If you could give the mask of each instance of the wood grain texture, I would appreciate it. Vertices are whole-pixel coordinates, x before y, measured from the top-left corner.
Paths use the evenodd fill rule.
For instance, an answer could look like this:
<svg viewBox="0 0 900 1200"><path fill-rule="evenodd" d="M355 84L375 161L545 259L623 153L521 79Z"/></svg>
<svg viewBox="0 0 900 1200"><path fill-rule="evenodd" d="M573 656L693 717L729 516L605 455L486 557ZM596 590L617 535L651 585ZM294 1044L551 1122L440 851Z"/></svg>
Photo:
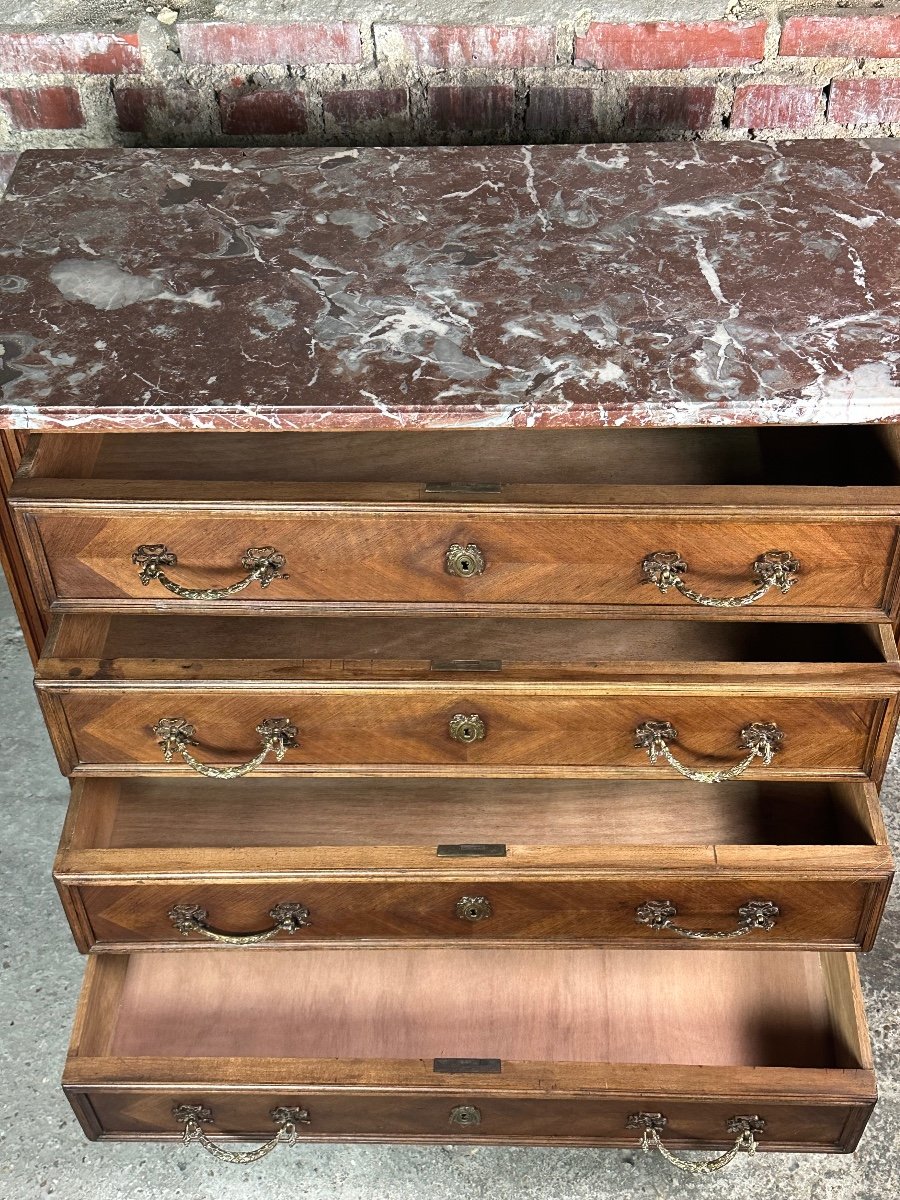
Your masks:
<svg viewBox="0 0 900 1200"><path fill-rule="evenodd" d="M34 577L29 573L27 561L7 499L20 459L24 445L24 436L14 431L0 431L0 561L32 662L37 662L49 625L49 616Z"/></svg>
<svg viewBox="0 0 900 1200"><path fill-rule="evenodd" d="M759 951L761 947L860 949L870 910L883 906L887 880L853 877L849 871L817 882L802 881L777 871L734 872L724 878L680 876L675 872L602 878L589 882L559 880L496 881L488 871L475 870L453 882L323 881L285 874L277 883L216 881L82 886L78 889L95 940L90 948L120 949L148 943L157 946L207 946L202 934L182 938L166 915L176 905L198 905L207 911L211 926L240 935L271 927L270 909L283 902L298 902L310 909L309 928L292 935L278 935L278 942L298 948L309 944L430 942L593 945L615 944L638 948L694 949L707 944L684 940L669 931L658 932L636 923L635 910L649 900L667 900L677 905L679 923L692 929L730 931L738 926L738 908L752 899L773 900L782 914L773 930L755 932L734 943L715 943L724 952ZM490 918L473 923L459 919L455 905L465 896L486 896L492 907Z"/></svg>
<svg viewBox="0 0 900 1200"><path fill-rule="evenodd" d="M45 565L49 602L111 600L124 610L132 600L173 609L194 603L171 596L158 582L143 586L130 555L142 543L165 543L179 558L167 575L186 588L218 588L242 579L241 557L249 546L272 545L285 556L289 578L276 580L263 594L254 584L226 605L239 611L249 601L266 605L364 603L390 605L503 604L552 609L559 605L613 605L668 612L693 607L673 590L665 596L641 578L641 561L654 550L677 549L689 563L688 586L711 596L741 595L754 590L752 563L769 549L789 549L802 563L802 573L789 594L772 591L756 611L814 610L824 617L854 611L866 619L888 617L895 602L889 588L896 546L896 521L881 519L863 523L680 519L667 509L638 518L577 511L561 516L549 506L534 506L528 511L508 507L474 513L449 504L439 512L423 513L333 505L319 512L273 513L261 509L231 516L158 510L131 516L122 504L112 514L68 510L31 517L30 532ZM478 545L488 563L482 576L457 580L445 571L445 554L452 543Z"/></svg>
<svg viewBox="0 0 900 1200"><path fill-rule="evenodd" d="M114 1056L243 1057L426 1059L452 1057L555 1062L631 1062L802 1067L834 1065L831 1017L818 954L734 956L703 953L673 958L656 949L637 954L622 950L470 949L453 947L429 950L309 950L303 958L278 951L248 957L200 950L180 955L132 954L108 1051ZM695 1020L695 997L704 995L704 1021Z"/></svg>
<svg viewBox="0 0 900 1200"><path fill-rule="evenodd" d="M835 625L619 620L545 620L443 617L343 619L220 616L199 618L182 614L160 615L153 621L131 615L69 615L55 623L53 640L48 642L46 658L100 659L91 673L98 678L117 678L117 662L142 659L179 678L206 677L230 660L242 666L247 660L281 663L275 669L281 677L290 669L301 677L339 677L344 661L348 678L414 673L432 678L479 675L475 668L439 668L441 662L499 661L504 671L569 668L574 677L590 675L610 664L684 663L688 664L765 662L769 671L786 662L795 671L797 664L897 662L896 646L889 625L839 624ZM203 664L214 659L215 668Z"/></svg>
<svg viewBox="0 0 900 1200"><path fill-rule="evenodd" d="M394 430L378 432L280 432L278 436L233 432L170 433L163 441L154 433L81 434L76 432L33 434L20 478L25 484L76 479L89 486L126 481L180 487L171 494L185 497L185 485L248 484L262 487L284 483L415 483L447 481L509 485L623 486L892 487L900 483L900 451L888 425L836 427L726 427L566 429L547 430L505 429Z"/></svg>
<svg viewBox="0 0 900 1200"><path fill-rule="evenodd" d="M845 695L834 699L779 693L773 683L765 693L745 697L737 684L708 684L706 694L656 694L652 682L634 692L609 686L599 695L583 684L576 693L560 694L560 690L447 688L418 691L389 688L310 689L294 684L258 689L95 686L81 689L43 680L38 691L50 722L50 733L64 769L116 774L155 771L190 774L178 758L166 766L153 727L163 717L184 717L195 726L200 744L194 751L205 763L226 764L249 760L260 748L254 729L264 719L286 716L300 728L300 744L287 752L282 764L271 760L258 769L260 774L418 772L441 775L589 773L597 777L674 778L667 764L651 766L645 751L634 748L634 728L647 719L671 720L679 730L678 753L692 767L721 768L741 760L740 729L754 721L773 721L786 732L785 745L771 765L753 765L746 774L752 778L835 778L867 775L872 769L871 739L881 726L884 706L872 699ZM480 713L488 730L485 740L465 746L449 738L449 719L457 713Z"/></svg>
<svg viewBox="0 0 900 1200"><path fill-rule="evenodd" d="M315 1139L452 1140L632 1145L625 1123L630 1112L650 1108L667 1113L671 1145L725 1145L724 1123L739 1110L764 1116L768 1148L851 1149L875 1098L873 1077L863 1061L835 1070L834 1005L857 1011L846 995L859 985L852 971L827 971L818 955L634 955L626 951L531 951L449 950L308 952L306 962L318 961L298 988L295 966L305 960L274 950L252 957L211 952L172 956L97 956L90 960L64 1081L91 1137L170 1137L178 1133L171 1118L172 1103L203 1102L215 1109L214 1134L269 1137L274 1103L303 1103L313 1119L301 1136ZM501 1075L440 1076L431 1070L431 1057L465 1048L504 1059ZM457 1133L449 1124L449 1109L459 1102L482 1108L482 1126ZM703 1026L693 1018L698 977L711 1001ZM183 1021L172 1023L171 1012L182 1005L188 975L192 1000ZM541 1060L505 1058L503 1049L545 1054ZM331 1039L340 1040L339 1058L326 1058ZM250 1046L275 1053L250 1057ZM281 1007L292 1016L272 1021Z"/></svg>
<svg viewBox="0 0 900 1200"><path fill-rule="evenodd" d="M209 780L168 781L137 778L77 780L54 874L80 949L115 949L146 944L185 947L206 944L201 934L185 938L174 929L167 914L177 904L199 904L215 927L241 933L269 927L271 907L290 899L309 907L311 924L296 935L278 935L278 943L294 947L341 942L607 943L696 949L705 945L636 924L635 909L650 898L675 902L681 923L697 928L734 929L739 906L762 896L777 903L782 913L774 930L715 945L722 948L798 947L864 948L871 943L890 883L892 864L872 784L731 784L714 789L688 783L473 780L312 780L300 785L286 778L238 781L238 791ZM503 859L439 857L438 842L509 842ZM492 905L491 917L474 924L458 918L455 904L464 895L485 895Z"/></svg>
<svg viewBox="0 0 900 1200"><path fill-rule="evenodd" d="M274 444L258 435L176 435L161 442L146 435L43 437L20 475L13 497L35 577L41 578L48 603L72 609L104 603L116 608L192 605L138 579L130 554L139 544L165 542L180 558L170 574L187 587L221 586L240 577L240 557L249 546L273 545L287 557L290 577L218 604L231 611L345 605L433 607L502 605L534 613L630 606L655 614L698 615L688 600L641 583L640 562L653 550L675 548L690 562L690 586L717 596L751 591L753 560L770 548L789 549L803 564L799 581L789 594L770 593L755 610L769 616L888 618L897 606L898 471L893 450L875 431L850 430L842 457L832 431L818 431L827 447L819 459L791 455L797 430L577 430L538 435L508 430L427 434L281 434ZM483 575L461 581L444 572L444 553L452 542L479 544L489 564ZM495 493L426 492L428 480L498 484ZM705 619L728 615L706 609Z"/></svg>
<svg viewBox="0 0 900 1200"><path fill-rule="evenodd" d="M764 1149L853 1148L874 1102L871 1056L854 961L837 951L872 945L893 871L876 792L897 718L900 664L892 628L900 594L896 440L874 430L824 431L816 454L805 431L675 431L527 434L392 435L213 439L46 435L29 443L13 496L17 534L37 594L59 609L38 669L38 689L60 762L77 777L54 874L79 948L112 951L91 959L64 1082L88 1137L177 1138L170 1107L186 1100L214 1105L216 1134L266 1138L273 1103L304 1103L314 1114L304 1139L635 1145L625 1120L637 1108L666 1111L671 1146L727 1146L726 1120L751 1109L767 1119ZM747 589L751 559L772 547L792 549L804 566L796 588L753 609L717 614L640 584L638 562L649 550L675 547L690 561L690 585L718 595ZM201 759L224 764L252 756L260 719L287 714L300 726L300 746L258 778L223 786L164 765L150 727L162 715L182 715L196 724ZM191 587L231 582L246 546L272 544L287 555L291 578L220 605L188 604L139 584L129 553L147 541L166 541L180 556L172 575ZM738 730L752 720L776 721L788 735L775 763L722 790L684 783L633 747L633 729L644 719L670 719L680 731L675 753L692 766L721 768L739 758ZM176 934L167 915L173 904L200 903L215 927L242 932L266 927L271 906L290 899L309 906L312 925L256 951L235 951ZM728 929L747 899L771 898L781 910L774 930L710 947L636 924L635 907L649 899L671 900L686 927ZM436 1077L429 1060L440 1055L502 1057L501 1077ZM442 568L448 542L478 542L489 562L483 577L455 581ZM437 842L503 841L504 859L438 859ZM448 738L450 715L480 712L489 736L468 748ZM475 924L458 919L454 906L461 895L487 895L492 916ZM500 492L431 492L423 485L440 478L501 484ZM458 1132L448 1117L454 1103L477 1103L483 1125ZM453 672L434 664L459 659L501 659L501 671Z"/></svg>
<svg viewBox="0 0 900 1200"><path fill-rule="evenodd" d="M671 720L679 732L678 750L691 766L722 766L740 760L740 729L754 721L775 721L787 736L771 766L753 765L752 775L832 777L880 772L894 722L900 663L883 660L894 639L890 628L703 624L684 626L656 622L386 621L161 617L151 625L139 618L66 615L55 620L37 671L37 685L63 770L186 771L177 761L166 767L152 728L161 717L182 716L195 726L202 753L211 763L247 760L259 749L254 727L267 717L286 716L300 729L299 745L261 773L404 770L459 774L576 771L664 777L672 768L650 765L645 752L634 747L634 729L646 720ZM486 724L486 738L467 745L452 740L448 724L455 713L478 713ZM504 658L502 671L460 672L433 668L434 657ZM795 650L794 661L770 661L778 651Z"/></svg>
<svg viewBox="0 0 900 1200"><path fill-rule="evenodd" d="M327 779L243 778L226 783L200 778L170 780L137 778L80 780L74 784L63 846L70 852L89 850L191 850L205 848L291 847L294 854L309 849L310 864L339 849L417 847L433 849L439 843L506 843L524 852L551 846L577 853L581 846L706 845L855 847L887 844L875 788L869 784L792 783L736 780L713 788L694 782L470 779Z"/></svg>

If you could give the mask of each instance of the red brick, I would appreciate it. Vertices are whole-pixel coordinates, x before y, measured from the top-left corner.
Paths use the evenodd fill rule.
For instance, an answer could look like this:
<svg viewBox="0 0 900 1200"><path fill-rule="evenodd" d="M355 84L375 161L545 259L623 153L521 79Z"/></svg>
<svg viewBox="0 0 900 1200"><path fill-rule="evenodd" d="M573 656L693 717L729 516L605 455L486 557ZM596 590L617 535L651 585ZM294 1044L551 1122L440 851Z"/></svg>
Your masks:
<svg viewBox="0 0 900 1200"><path fill-rule="evenodd" d="M891 58L900 57L900 13L886 14L849 14L843 15L811 16L799 15L790 17L785 21L780 38L779 53L784 56L801 56L816 57L825 56Z"/></svg>
<svg viewBox="0 0 900 1200"><path fill-rule="evenodd" d="M530 88L525 115L525 128L529 131L564 134L569 133L585 133L594 129L593 110L593 92L587 87L539 87Z"/></svg>
<svg viewBox="0 0 900 1200"><path fill-rule="evenodd" d="M148 126L153 119L158 128L164 126L173 131L179 128L192 127L201 121L201 102L198 93L190 87L149 87L145 88L125 86L114 88L113 95L119 129L126 133L143 134L148 132Z"/></svg>
<svg viewBox="0 0 900 1200"><path fill-rule="evenodd" d="M390 50L386 40L392 36L400 38L415 62L438 68L471 66L484 67L506 67L553 66L556 60L556 37L554 28L540 26L472 25L418 25L375 25L375 34L380 58L390 59Z"/></svg>
<svg viewBox="0 0 900 1200"><path fill-rule="evenodd" d="M408 108L408 92L406 88L377 89L345 90L328 93L323 97L324 113L342 127L351 128L358 124L405 114Z"/></svg>
<svg viewBox="0 0 900 1200"><path fill-rule="evenodd" d="M251 65L274 64L353 64L361 61L362 53L358 24L346 22L306 24L297 23L257 24L217 22L197 22L178 26L182 59L187 64L246 64Z"/></svg>
<svg viewBox="0 0 900 1200"><path fill-rule="evenodd" d="M307 130L306 100L304 92L292 90L271 90L261 89L247 92L227 91L219 92L218 99L222 132L229 135L266 135L303 133Z"/></svg>
<svg viewBox="0 0 900 1200"><path fill-rule="evenodd" d="M0 32L0 71L33 73L74 72L94 74L119 74L140 71L142 63L137 34L121 34L80 31L54 33L36 33Z"/></svg>
<svg viewBox="0 0 900 1200"><path fill-rule="evenodd" d="M585 34L575 40L575 60L602 68L643 70L677 68L696 66L728 66L754 63L763 59L766 24L765 20L745 21L714 20L697 22L592 23Z"/></svg>
<svg viewBox="0 0 900 1200"><path fill-rule="evenodd" d="M822 94L821 88L781 84L746 84L737 86L731 115L730 126L736 128L771 129L775 128L804 129L812 125L819 111Z"/></svg>
<svg viewBox="0 0 900 1200"><path fill-rule="evenodd" d="M0 88L0 100L7 108L14 126L21 129L71 129L84 127L85 122L78 92L74 87L66 86L34 88Z"/></svg>
<svg viewBox="0 0 900 1200"><path fill-rule="evenodd" d="M715 87L642 86L629 88L626 97L625 124L636 130L680 129L699 130L710 126L715 104Z"/></svg>
<svg viewBox="0 0 900 1200"><path fill-rule="evenodd" d="M844 124L869 124L900 121L900 79L881 78L877 79L853 79L835 80L832 85L828 109L829 119Z"/></svg>
<svg viewBox="0 0 900 1200"><path fill-rule="evenodd" d="M11 176L18 157L18 152L8 152L0 151L0 194L1 196Z"/></svg>
<svg viewBox="0 0 900 1200"><path fill-rule="evenodd" d="M475 132L502 129L512 122L515 90L507 86L493 85L484 87L436 86L428 89L428 106L431 119L437 128L447 131L470 131Z"/></svg>
<svg viewBox="0 0 900 1200"><path fill-rule="evenodd" d="M113 98L119 129L124 132L138 134L146 131L148 108L163 106L165 92L160 88L116 87L113 92Z"/></svg>

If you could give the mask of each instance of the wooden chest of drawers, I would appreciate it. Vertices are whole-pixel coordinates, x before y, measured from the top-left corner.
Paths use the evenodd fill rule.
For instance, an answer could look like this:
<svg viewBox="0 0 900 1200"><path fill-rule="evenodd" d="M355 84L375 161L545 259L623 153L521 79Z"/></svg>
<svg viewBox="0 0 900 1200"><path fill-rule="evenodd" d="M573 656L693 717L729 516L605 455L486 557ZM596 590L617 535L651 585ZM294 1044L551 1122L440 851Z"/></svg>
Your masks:
<svg viewBox="0 0 900 1200"><path fill-rule="evenodd" d="M829 169L857 200L887 212L900 158L887 142L875 173L863 145L784 146L631 147L636 163L665 162L657 197L648 199L644 172L601 147L536 149L528 188L517 149L335 152L275 151L100 155L24 155L7 205L18 246L0 421L31 430L8 501L24 571L13 582L47 624L35 670L38 697L71 798L54 874L77 947L90 954L63 1083L88 1137L198 1141L217 1157L245 1163L292 1142L349 1140L642 1146L702 1175L752 1150L853 1150L875 1101L875 1079L854 953L872 947L894 870L878 798L900 704L900 414L889 290L900 266L896 243L862 222L809 243L804 269L784 262L777 294L757 267L774 256L771 230L816 209ZM380 206L376 240L353 252L327 219L335 203ZM863 320L848 272L830 269L851 234L881 316ZM223 251L220 206L260 251L238 270ZM801 280L819 270L830 282L824 315ZM497 187L469 205L454 199L486 177ZM671 1154L684 1148L723 1152L701 1162ZM766 219L745 212L747 196L765 197ZM436 190L451 170L461 192Z"/></svg>

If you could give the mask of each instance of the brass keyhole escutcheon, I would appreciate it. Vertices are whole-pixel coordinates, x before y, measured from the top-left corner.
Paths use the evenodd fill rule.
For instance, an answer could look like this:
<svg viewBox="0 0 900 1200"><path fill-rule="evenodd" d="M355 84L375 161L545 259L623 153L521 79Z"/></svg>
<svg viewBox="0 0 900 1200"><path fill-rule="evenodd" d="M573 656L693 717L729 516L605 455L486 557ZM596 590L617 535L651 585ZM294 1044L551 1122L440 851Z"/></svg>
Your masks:
<svg viewBox="0 0 900 1200"><path fill-rule="evenodd" d="M464 744L471 744L477 741L484 740L486 733L485 723L478 714L455 714L449 721L449 732L452 739Z"/></svg>
<svg viewBox="0 0 900 1200"><path fill-rule="evenodd" d="M450 1110L450 1123L468 1127L480 1125L481 1121L481 1112L477 1107L470 1105L459 1105Z"/></svg>
<svg viewBox="0 0 900 1200"><path fill-rule="evenodd" d="M445 569L448 574L462 578L469 578L483 573L486 565L485 556L476 543L469 543L464 546L458 543L453 543L448 548L445 558Z"/></svg>
<svg viewBox="0 0 900 1200"><path fill-rule="evenodd" d="M486 896L463 896L456 902L456 914L459 919L471 922L476 922L490 918L493 914L491 903Z"/></svg>

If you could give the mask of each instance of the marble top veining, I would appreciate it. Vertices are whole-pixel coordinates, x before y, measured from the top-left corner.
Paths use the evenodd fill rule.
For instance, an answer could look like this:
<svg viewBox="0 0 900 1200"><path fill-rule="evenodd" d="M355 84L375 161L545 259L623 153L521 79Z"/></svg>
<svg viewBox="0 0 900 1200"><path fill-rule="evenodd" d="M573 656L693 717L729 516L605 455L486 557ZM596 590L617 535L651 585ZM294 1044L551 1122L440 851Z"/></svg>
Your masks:
<svg viewBox="0 0 900 1200"><path fill-rule="evenodd" d="M33 152L23 154L0 210L0 426L39 429L298 429L822 423L900 421L900 142L877 140L553 146L314 149L219 149Z"/></svg>

